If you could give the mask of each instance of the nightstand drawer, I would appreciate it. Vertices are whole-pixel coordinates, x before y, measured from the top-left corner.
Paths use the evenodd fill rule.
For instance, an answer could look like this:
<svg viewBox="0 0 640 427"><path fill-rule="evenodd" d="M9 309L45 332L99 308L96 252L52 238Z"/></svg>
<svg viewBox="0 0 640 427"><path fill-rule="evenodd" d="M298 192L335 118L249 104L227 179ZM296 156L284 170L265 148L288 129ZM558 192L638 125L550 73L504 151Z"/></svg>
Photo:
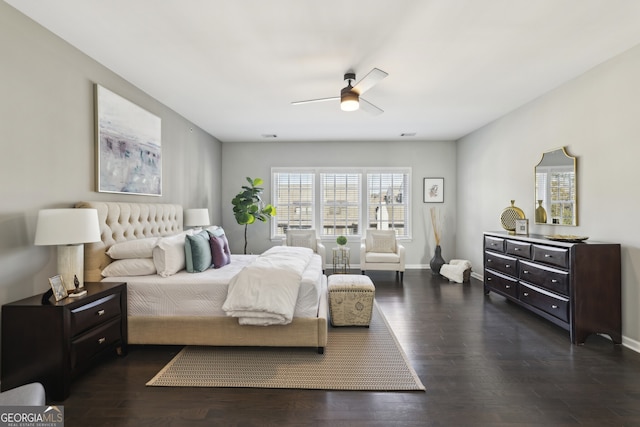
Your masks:
<svg viewBox="0 0 640 427"><path fill-rule="evenodd" d="M98 325L116 316L120 316L121 312L120 301L120 295L116 293L97 300L71 311L71 336L73 337Z"/></svg>
<svg viewBox="0 0 640 427"><path fill-rule="evenodd" d="M121 338L121 319L118 317L99 327L79 337L71 343L71 368L74 369L80 364L84 364L88 362L95 356L104 350L108 349L110 345L118 342Z"/></svg>

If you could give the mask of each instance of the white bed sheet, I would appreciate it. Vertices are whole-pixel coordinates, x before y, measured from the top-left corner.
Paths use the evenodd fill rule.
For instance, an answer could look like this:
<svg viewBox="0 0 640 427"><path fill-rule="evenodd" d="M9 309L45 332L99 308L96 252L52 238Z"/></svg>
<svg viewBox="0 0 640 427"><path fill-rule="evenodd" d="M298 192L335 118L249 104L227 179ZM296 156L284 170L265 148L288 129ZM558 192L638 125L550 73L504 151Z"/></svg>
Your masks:
<svg viewBox="0 0 640 427"><path fill-rule="evenodd" d="M221 309L226 298L229 280L244 267L255 259L258 255L231 255L231 263L219 269L209 269L200 273L189 273L183 270L174 275L164 278L158 275L113 277L103 278L104 282L127 282L128 306L128 316L208 316L225 317L226 313ZM322 268L320 256L314 254L303 276L293 317L316 317L322 289Z"/></svg>

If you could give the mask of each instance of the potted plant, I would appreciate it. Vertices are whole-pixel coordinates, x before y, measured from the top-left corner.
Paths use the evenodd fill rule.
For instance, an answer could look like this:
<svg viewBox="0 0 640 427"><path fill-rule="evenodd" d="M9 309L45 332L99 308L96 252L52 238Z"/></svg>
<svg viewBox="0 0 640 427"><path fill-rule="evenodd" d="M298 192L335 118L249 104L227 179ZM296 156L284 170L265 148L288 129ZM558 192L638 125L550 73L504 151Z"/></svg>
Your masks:
<svg viewBox="0 0 640 427"><path fill-rule="evenodd" d="M346 244L347 242L347 238L345 236L341 235L337 237L336 241L338 245L342 246Z"/></svg>
<svg viewBox="0 0 640 427"><path fill-rule="evenodd" d="M264 190L261 186L264 181L260 178L252 179L248 177L245 179L249 182L250 186L242 185L242 189L232 200L234 216L238 224L245 225L244 236L244 254L247 254L247 231L248 225L252 224L257 220L264 222L269 218L276 215L276 210L274 206L270 204L264 204L261 197Z"/></svg>

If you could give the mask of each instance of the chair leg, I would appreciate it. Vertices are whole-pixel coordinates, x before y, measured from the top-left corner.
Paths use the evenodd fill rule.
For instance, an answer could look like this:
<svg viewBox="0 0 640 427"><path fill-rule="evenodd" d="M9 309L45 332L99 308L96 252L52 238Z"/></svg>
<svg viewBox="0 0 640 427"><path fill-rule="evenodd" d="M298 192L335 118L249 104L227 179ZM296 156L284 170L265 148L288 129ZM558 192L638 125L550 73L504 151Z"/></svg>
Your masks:
<svg viewBox="0 0 640 427"><path fill-rule="evenodd" d="M361 272L362 275L365 275L365 271L363 269Z"/></svg>

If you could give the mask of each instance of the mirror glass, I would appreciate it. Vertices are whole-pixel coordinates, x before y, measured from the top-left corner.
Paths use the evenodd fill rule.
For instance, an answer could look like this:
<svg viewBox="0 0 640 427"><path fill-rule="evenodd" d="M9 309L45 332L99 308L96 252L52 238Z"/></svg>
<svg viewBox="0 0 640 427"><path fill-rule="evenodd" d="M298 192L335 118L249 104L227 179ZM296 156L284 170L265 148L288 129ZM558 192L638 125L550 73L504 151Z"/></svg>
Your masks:
<svg viewBox="0 0 640 427"><path fill-rule="evenodd" d="M543 224L577 226L577 197L576 158L568 155L564 147L544 153L541 160L535 167L535 223Z"/></svg>

